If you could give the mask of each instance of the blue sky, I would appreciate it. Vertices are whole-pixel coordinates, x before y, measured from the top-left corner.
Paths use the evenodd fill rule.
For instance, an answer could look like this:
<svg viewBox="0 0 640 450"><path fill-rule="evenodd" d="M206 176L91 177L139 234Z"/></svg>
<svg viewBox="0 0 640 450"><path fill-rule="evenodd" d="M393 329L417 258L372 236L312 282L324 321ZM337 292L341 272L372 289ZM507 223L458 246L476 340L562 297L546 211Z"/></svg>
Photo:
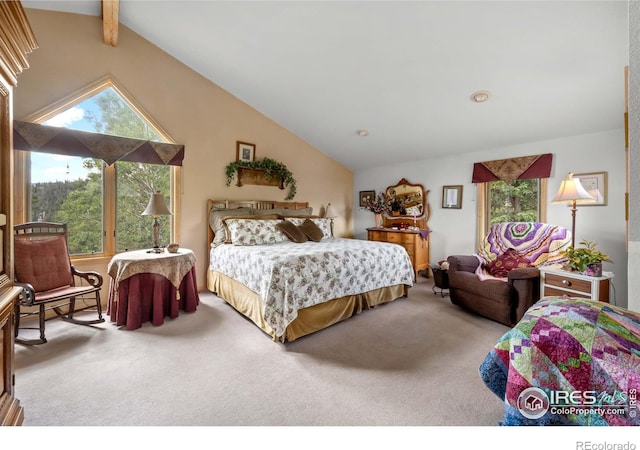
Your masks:
<svg viewBox="0 0 640 450"><path fill-rule="evenodd" d="M31 179L32 183L44 182L69 181L86 178L89 171L83 168L82 164L83 158L32 152L31 157ZM44 125L54 126L86 131L95 131L92 125L86 118L89 111L99 115L99 111L94 100L94 96L44 122Z"/></svg>

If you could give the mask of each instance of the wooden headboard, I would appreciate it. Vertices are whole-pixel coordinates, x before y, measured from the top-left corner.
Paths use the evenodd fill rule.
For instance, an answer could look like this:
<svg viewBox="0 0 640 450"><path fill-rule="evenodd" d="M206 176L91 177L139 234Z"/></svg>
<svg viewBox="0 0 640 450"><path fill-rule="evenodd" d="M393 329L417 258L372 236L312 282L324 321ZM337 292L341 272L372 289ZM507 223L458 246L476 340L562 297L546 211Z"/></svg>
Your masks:
<svg viewBox="0 0 640 450"><path fill-rule="evenodd" d="M207 238L208 246L210 246L213 240L214 236L209 223L210 212L214 207L217 209L226 209L249 208L261 210L267 210L280 208L296 210L308 208L310 203L306 202L285 202L266 200L216 200L208 199L207 202L206 221L207 225Z"/></svg>

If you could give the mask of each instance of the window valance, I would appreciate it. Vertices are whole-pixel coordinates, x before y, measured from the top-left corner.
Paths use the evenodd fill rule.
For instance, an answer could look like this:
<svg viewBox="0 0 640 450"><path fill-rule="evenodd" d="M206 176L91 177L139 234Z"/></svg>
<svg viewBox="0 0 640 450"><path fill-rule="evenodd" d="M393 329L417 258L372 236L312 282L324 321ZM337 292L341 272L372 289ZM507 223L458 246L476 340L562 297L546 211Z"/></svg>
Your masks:
<svg viewBox="0 0 640 450"><path fill-rule="evenodd" d="M170 165L181 166L184 156L184 145L157 142L62 128L20 121L14 121L14 149L18 150L67 155L101 159L110 165L117 161L137 162L148 164Z"/></svg>
<svg viewBox="0 0 640 450"><path fill-rule="evenodd" d="M478 183L496 181L503 181L509 183L516 180L539 178L548 178L551 172L552 158L552 153L490 161L475 163L473 168L472 183Z"/></svg>

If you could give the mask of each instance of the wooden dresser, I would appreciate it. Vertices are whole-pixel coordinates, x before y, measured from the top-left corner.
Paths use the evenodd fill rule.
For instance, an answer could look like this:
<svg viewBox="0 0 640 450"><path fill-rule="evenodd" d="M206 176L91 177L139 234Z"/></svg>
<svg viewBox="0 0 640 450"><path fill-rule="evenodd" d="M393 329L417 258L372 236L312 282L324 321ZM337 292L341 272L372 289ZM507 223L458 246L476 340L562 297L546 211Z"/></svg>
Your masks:
<svg viewBox="0 0 640 450"><path fill-rule="evenodd" d="M375 241L395 243L403 246L407 251L411 260L414 270L416 279L420 271L425 270L425 275L429 277L429 237L424 238L419 231L409 230L395 230L388 228L367 228L368 240Z"/></svg>
<svg viewBox="0 0 640 450"><path fill-rule="evenodd" d="M5 426L16 426L22 424L24 417L24 412L19 402L14 395L14 328L15 324L14 313L14 303L22 289L14 287L3 290L0 296L0 411L0 425Z"/></svg>

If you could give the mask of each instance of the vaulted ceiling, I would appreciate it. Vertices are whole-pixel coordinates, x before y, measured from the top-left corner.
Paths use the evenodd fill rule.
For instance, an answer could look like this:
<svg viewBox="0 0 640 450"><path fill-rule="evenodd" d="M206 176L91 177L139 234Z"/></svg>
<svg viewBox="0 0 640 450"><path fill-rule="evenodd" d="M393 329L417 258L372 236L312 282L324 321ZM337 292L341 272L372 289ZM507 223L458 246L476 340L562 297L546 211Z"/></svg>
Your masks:
<svg viewBox="0 0 640 450"><path fill-rule="evenodd" d="M126 26L352 170L443 155L483 150L554 138L622 128L624 108L624 66L628 64L627 1L166 1L137 1L104 2L108 10L103 18L106 44L117 45L118 26ZM23 6L102 16L102 4L99 0L57 1L22 0ZM472 92L488 91L488 101L478 103L471 101ZM357 130L367 130L368 136L360 136Z"/></svg>

